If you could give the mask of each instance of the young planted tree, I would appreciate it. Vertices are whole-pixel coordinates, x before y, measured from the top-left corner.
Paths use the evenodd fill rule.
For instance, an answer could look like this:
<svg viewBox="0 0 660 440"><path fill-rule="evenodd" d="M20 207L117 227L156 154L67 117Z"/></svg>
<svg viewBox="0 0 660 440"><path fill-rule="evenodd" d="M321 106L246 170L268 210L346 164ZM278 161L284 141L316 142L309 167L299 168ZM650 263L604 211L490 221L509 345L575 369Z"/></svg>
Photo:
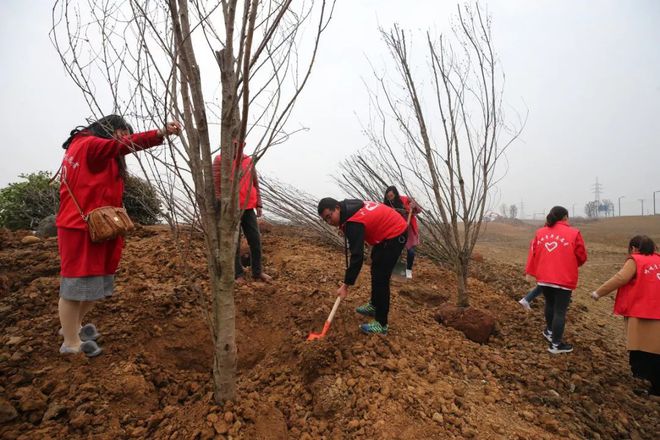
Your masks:
<svg viewBox="0 0 660 440"><path fill-rule="evenodd" d="M412 55L412 44L406 33L396 25L390 31L380 30L397 75L394 79L374 73L379 88L370 93L372 117L365 129L370 141L369 151L352 156L341 168L354 177L361 177L360 182L343 183L366 193L381 181L380 198L385 187L393 183L413 195L425 208L423 220L425 251L436 259L451 264L457 276L457 306L469 306L468 286L469 260L480 232L490 193L497 181L496 166L506 150L519 134L524 124L520 123L516 130L506 125L502 104L503 77L492 43L490 18L484 14L478 3L473 6L458 6L452 37L441 35L436 39L427 31L425 40L427 72L423 71Z"/></svg>
<svg viewBox="0 0 660 440"><path fill-rule="evenodd" d="M241 210L237 196L241 172L234 159L242 156L248 137L255 164L272 146L282 143L290 134L285 127L297 98L308 81L322 35L332 14L334 3L321 1L294 5L292 1L230 0L214 2L180 0L146 1L130 0L99 2L55 0L51 38L68 73L82 92L94 117L110 112L121 113L141 126L162 125L169 117L183 121L184 130L179 143L169 143L166 148L157 149L140 166L154 181L164 200L170 222L186 221L198 224L204 233L212 301L212 327L215 347L213 369L216 402L233 399L235 395L237 354L235 337L234 264ZM214 144L222 149L222 191L217 200L213 185L212 158L217 149ZM302 37L306 23L313 27L313 31Z"/></svg>

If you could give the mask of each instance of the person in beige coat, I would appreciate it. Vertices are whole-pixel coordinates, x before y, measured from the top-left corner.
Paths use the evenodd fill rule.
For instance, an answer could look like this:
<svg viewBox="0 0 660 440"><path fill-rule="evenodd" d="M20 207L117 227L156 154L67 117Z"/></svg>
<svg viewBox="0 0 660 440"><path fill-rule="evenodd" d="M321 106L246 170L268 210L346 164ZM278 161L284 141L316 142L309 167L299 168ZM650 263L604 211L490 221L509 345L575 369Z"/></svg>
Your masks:
<svg viewBox="0 0 660 440"><path fill-rule="evenodd" d="M590 295L595 301L617 289L614 309L614 313L623 316L626 335L626 348L629 353L629 361L633 375L651 381L650 395L660 396L660 258L655 243L647 236L639 235L632 238L629 243L629 256L621 269L613 277L603 284Z"/></svg>

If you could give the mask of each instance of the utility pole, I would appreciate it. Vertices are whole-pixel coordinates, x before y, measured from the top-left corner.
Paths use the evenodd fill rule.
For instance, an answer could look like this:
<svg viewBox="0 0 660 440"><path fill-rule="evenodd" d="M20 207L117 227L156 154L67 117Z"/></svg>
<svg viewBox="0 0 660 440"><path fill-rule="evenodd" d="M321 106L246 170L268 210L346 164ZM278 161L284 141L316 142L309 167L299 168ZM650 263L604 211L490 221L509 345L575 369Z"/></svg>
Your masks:
<svg viewBox="0 0 660 440"><path fill-rule="evenodd" d="M659 192L660 192L660 190L653 192L653 214L656 215L656 203L655 194Z"/></svg>
<svg viewBox="0 0 660 440"><path fill-rule="evenodd" d="M572 210L571 217L574 218L575 216L575 212L574 214L575 204L576 206L575 202L572 206Z"/></svg>
<svg viewBox="0 0 660 440"><path fill-rule="evenodd" d="M622 196L618 197L618 215L620 218L621 214L621 204L620 202L622 198L625 198L625 196Z"/></svg>
<svg viewBox="0 0 660 440"><path fill-rule="evenodd" d="M643 217L644 213L644 199L639 199L637 200L641 202L641 214Z"/></svg>
<svg viewBox="0 0 660 440"><path fill-rule="evenodd" d="M521 198L520 205L520 219L523 220L524 220L524 206L523 201Z"/></svg>
<svg viewBox="0 0 660 440"><path fill-rule="evenodd" d="M603 185L598 182L598 177L596 177L596 181L594 185L592 185L592 192L594 193L596 204L596 217L599 217L600 205L600 197L603 189Z"/></svg>

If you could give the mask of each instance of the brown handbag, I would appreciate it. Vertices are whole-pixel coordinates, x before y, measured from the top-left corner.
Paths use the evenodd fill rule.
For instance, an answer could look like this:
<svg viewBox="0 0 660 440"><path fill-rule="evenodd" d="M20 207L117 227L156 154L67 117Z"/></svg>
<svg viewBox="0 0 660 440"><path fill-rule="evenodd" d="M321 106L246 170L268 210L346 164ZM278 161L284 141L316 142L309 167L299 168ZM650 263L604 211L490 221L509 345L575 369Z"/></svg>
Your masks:
<svg viewBox="0 0 660 440"><path fill-rule="evenodd" d="M83 220L87 223L91 241L95 243L112 240L120 236L125 236L127 232L132 231L135 227L126 211L123 207L105 206L94 209L85 215L72 192L65 178L61 178L66 187Z"/></svg>

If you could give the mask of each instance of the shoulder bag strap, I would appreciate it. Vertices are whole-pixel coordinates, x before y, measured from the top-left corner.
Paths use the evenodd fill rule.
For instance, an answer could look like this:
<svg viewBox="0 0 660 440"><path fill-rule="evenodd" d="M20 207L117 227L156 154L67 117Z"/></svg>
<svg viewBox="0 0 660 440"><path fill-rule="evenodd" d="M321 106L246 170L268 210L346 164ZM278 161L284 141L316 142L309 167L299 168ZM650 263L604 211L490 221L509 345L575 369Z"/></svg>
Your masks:
<svg viewBox="0 0 660 440"><path fill-rule="evenodd" d="M61 177L61 181L63 182L67 189L70 195L72 200L77 208L80 214L83 221L87 223L87 218L84 214L82 209L81 208L67 182L64 173L62 173Z"/></svg>

